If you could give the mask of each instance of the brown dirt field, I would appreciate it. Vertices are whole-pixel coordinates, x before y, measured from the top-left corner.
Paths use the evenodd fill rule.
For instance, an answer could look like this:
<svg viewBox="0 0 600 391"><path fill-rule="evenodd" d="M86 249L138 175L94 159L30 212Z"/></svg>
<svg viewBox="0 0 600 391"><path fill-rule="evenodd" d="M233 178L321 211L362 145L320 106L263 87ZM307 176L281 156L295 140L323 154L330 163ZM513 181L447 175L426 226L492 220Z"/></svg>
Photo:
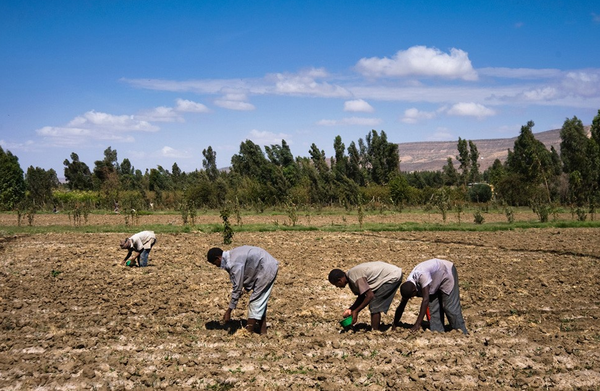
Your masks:
<svg viewBox="0 0 600 391"><path fill-rule="evenodd" d="M436 224L444 224L442 216L439 212L432 211L431 213L397 212L375 213L365 213L363 224L375 223L380 224L400 224L410 222L418 222ZM317 227L332 225L358 225L359 223L356 211L345 215L340 213L330 214L326 213L297 211L298 225ZM145 224L160 224L182 226L183 220L179 214L156 214L149 215L139 215L134 225L141 226ZM258 215L242 215L242 224L270 224L291 225L291 221L285 213L271 215L266 214ZM35 214L33 226L74 225L68 213L59 213L57 214ZM125 225L126 214L90 214L87 221L84 225L96 226L103 225ZM217 214L207 214L199 213L195 219L195 224L222 224L222 218ZM506 223L508 218L501 212L482 213L486 223ZM514 221L538 221L536 215L529 211L518 210L514 212ZM0 214L0 226L17 226L18 219L16 214ZM472 210L461 214L460 223L473 223L474 218ZM575 220L571 213L561 213L551 217L560 220ZM459 223L457 213L448 213L446 223ZM21 222L21 226L26 226L28 221L24 217ZM231 215L230 220L233 224L237 224L235 217Z"/></svg>
<svg viewBox="0 0 600 391"><path fill-rule="evenodd" d="M237 330L246 316L245 294L227 330L217 324L227 306L231 287L227 274L204 261L207 248L223 244L221 235L196 233L159 235L148 268L125 268L118 265L124 254L117 244L125 234L52 234L22 235L0 238L0 390L71 390L206 389L217 390L240 389L407 390L438 389L599 389L600 381L600 267L600 244L596 238L598 229L559 229L553 228L490 233L440 232L337 233L306 232L236 233L232 247L247 244L263 247L280 261L279 275L269 304L269 334L249 337ZM463 311L470 334L419 332L413 335L405 327L393 332L389 328L400 294L383 317L384 332L367 332L368 310L360 312L357 332L340 333L341 312L355 300L349 289L340 290L327 282L327 273L334 267L346 269L365 261L383 260L401 266L406 276L417 263L437 256L454 261L459 273ZM402 320L408 324L415 320L420 300L411 299Z"/></svg>

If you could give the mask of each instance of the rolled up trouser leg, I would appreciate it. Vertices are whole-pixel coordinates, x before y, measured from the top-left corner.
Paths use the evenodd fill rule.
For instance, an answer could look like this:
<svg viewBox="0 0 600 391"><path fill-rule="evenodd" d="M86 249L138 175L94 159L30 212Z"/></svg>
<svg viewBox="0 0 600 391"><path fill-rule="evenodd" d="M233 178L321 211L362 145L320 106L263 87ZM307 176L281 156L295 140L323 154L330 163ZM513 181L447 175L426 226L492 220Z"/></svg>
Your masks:
<svg viewBox="0 0 600 391"><path fill-rule="evenodd" d="M261 320L265 314L268 302L275 280L275 278L270 284L267 289L264 290L261 295L254 299L249 302L248 309L248 318L251 319Z"/></svg>
<svg viewBox="0 0 600 391"><path fill-rule="evenodd" d="M450 294L448 295L442 293L442 303L444 312L449 321L450 325L453 329L460 329L464 334L468 334L462 313L462 308L460 302L460 296L457 269L453 266L452 271L454 279L454 287Z"/></svg>

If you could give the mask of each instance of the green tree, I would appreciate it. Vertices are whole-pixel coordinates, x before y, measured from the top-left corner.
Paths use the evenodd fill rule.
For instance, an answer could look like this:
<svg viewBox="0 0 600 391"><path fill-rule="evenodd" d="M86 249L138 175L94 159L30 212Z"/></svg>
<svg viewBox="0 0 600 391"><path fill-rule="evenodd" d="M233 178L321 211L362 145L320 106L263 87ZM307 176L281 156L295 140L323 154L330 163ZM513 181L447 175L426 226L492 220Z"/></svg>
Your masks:
<svg viewBox="0 0 600 391"><path fill-rule="evenodd" d="M505 167L499 159L495 159L492 165L488 168L484 174L484 177L490 185L496 186L502 178L506 175L506 171Z"/></svg>
<svg viewBox="0 0 600 391"><path fill-rule="evenodd" d="M334 145L333 145L335 153L335 164L333 167L336 177L346 177L347 171L348 159L345 153L345 146L342 140L341 136L337 135L334 140Z"/></svg>
<svg viewBox="0 0 600 391"><path fill-rule="evenodd" d="M560 135L561 137L561 159L563 163L563 171L569 175L569 184L571 196L574 202L580 207L591 200L592 195L595 194L598 188L598 169L600 162L598 146L594 139L588 138L582 122L576 116L571 119L566 119L561 129Z"/></svg>
<svg viewBox="0 0 600 391"><path fill-rule="evenodd" d="M468 141L469 147L470 170L469 175L469 182L476 183L480 181L481 177L479 170L480 166L479 160L480 156L476 144L470 140Z"/></svg>
<svg viewBox="0 0 600 391"><path fill-rule="evenodd" d="M238 154L234 154L231 159L232 167L232 171L237 173L242 176L247 176L254 179L261 180L269 180L265 176L265 168L268 162L260 147L250 140L246 140L240 144L240 149Z"/></svg>
<svg viewBox="0 0 600 391"><path fill-rule="evenodd" d="M541 185L544 189L546 202L551 202L550 184L554 171L553 159L551 154L542 142L536 139L533 134L532 129L534 125L534 121L528 121L527 125L521 127L521 131L514 144L514 151L508 150L506 167L508 172L518 176L511 179L513 187L516 179L519 183L513 191L518 190L530 194L539 193L533 189Z"/></svg>
<svg viewBox="0 0 600 391"><path fill-rule="evenodd" d="M216 160L216 153L210 146L202 151L204 158L202 162L203 167L209 179L209 180L213 181L217 179L219 175L219 171L217 167Z"/></svg>
<svg viewBox="0 0 600 391"><path fill-rule="evenodd" d="M60 184L55 170L51 169L47 171L44 169L37 167L30 166L27 170L25 177L25 181L29 192L29 197L34 205L38 207L42 207L53 202L52 190L58 188Z"/></svg>
<svg viewBox="0 0 600 391"><path fill-rule="evenodd" d="M18 161L18 157L14 155L9 150L5 151L0 145L0 207L4 210L10 210L14 208L18 202L24 198L26 187L25 181L23 176L23 172Z"/></svg>
<svg viewBox="0 0 600 391"><path fill-rule="evenodd" d="M104 152L104 156L103 160L95 161L95 166L93 172L93 176L94 188L98 190L101 193L105 206L111 206L119 200L120 180L119 182L118 172L120 171L117 159L117 151L112 149L110 146Z"/></svg>
<svg viewBox="0 0 600 391"><path fill-rule="evenodd" d="M348 160L346 168L346 173L348 178L354 181L357 185L361 186L365 186L365 180L366 176L364 167L364 163L361 158L361 154L355 142L351 142L348 148Z"/></svg>
<svg viewBox="0 0 600 391"><path fill-rule="evenodd" d="M95 166L93 172L93 177L96 184L96 188L99 189L101 188L103 183L110 180L112 181L117 174L118 169L117 156L117 151L112 149L113 148L109 147L104 151L104 158L101 160L95 161Z"/></svg>
<svg viewBox="0 0 600 391"><path fill-rule="evenodd" d="M276 144L270 146L265 146L265 151L270 162L275 166L281 169L286 182L291 186L295 185L297 183L299 174L298 167L289 146L284 139L280 146Z"/></svg>
<svg viewBox="0 0 600 391"><path fill-rule="evenodd" d="M140 190L143 188L142 183L142 175L140 170L135 170L131 163L129 159L125 158L121 163L119 167L118 175L120 183L120 188L123 190Z"/></svg>
<svg viewBox="0 0 600 391"><path fill-rule="evenodd" d="M65 159L63 163L65 167L64 174L66 180L67 186L70 190L81 190L83 191L92 190L93 186L92 175L88 165L79 160L79 156L73 151L70 156L71 160Z"/></svg>
<svg viewBox="0 0 600 391"><path fill-rule="evenodd" d="M453 186L459 184L459 174L454 166L452 157L448 157L446 165L444 165L442 170L443 172L443 181L445 186Z"/></svg>
<svg viewBox="0 0 600 391"><path fill-rule="evenodd" d="M457 145L458 154L456 158L460 164L459 168L461 172L461 179L462 185L466 187L469 180L469 174L471 170L471 160L469 154L468 144L467 140L462 139L459 137Z"/></svg>

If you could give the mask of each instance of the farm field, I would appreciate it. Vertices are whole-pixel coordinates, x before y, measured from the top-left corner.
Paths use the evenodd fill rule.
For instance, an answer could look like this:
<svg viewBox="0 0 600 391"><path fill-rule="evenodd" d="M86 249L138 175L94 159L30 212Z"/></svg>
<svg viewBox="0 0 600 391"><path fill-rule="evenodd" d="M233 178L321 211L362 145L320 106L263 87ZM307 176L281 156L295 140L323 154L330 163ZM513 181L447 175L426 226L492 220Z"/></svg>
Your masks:
<svg viewBox="0 0 600 391"><path fill-rule="evenodd" d="M145 224L180 224L178 215L142 216L138 225L123 233L54 233L6 235L0 238L0 390L99 390L180 389L239 390L318 389L327 390L518 389L597 390L600 383L600 247L597 228L551 228L488 232L335 232L313 231L237 232L231 245L223 246L222 235L201 233L159 234L147 268L125 268L118 265L126 253L117 247L122 238L143 229ZM358 263L379 260L401 266L405 277L417 263L435 257L454 261L459 274L463 312L470 334L418 332L412 335L407 329L416 317L420 299L411 299L403 316L404 327L392 332L390 326L400 293L387 314L382 316L383 332L368 332L368 309L360 313L356 330L340 334L341 312L355 300L349 289L340 290L327 282L327 273L333 268L348 269ZM206 251L215 245L226 249L245 244L263 247L281 262L269 307L269 335L249 337L238 331L245 320L248 295L244 295L226 328L218 323L228 304L231 285L226 273L205 262ZM314 226L353 223L339 216L309 216ZM37 215L35 225L70 224L65 215ZM89 224L123 224L123 216L91 215ZM245 224L257 221L284 223L285 216L244 217ZM16 224L16 215L0 215L0 226ZM219 223L218 216L198 216L195 222ZM421 219L441 219L441 215L423 214ZM394 218L414 220L415 216L399 214ZM308 224L309 217L300 215L299 224Z"/></svg>

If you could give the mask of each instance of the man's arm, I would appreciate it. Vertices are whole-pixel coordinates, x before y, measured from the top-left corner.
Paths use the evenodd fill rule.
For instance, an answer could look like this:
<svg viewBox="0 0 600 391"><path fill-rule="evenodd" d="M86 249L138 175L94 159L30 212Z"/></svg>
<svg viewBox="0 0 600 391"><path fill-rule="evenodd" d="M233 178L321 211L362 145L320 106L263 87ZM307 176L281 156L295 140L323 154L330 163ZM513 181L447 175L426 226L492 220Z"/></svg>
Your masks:
<svg viewBox="0 0 600 391"><path fill-rule="evenodd" d="M232 309L230 308L228 308L223 316L222 320L224 324L225 323L231 320L231 315Z"/></svg>
<svg viewBox="0 0 600 391"><path fill-rule="evenodd" d="M392 327L392 330L395 330L400 321L401 318L405 309L408 299L403 297L400 304L398 306L396 310Z"/></svg>
<svg viewBox="0 0 600 391"><path fill-rule="evenodd" d="M127 260L131 255L133 251L134 250L129 249L128 253L125 257L121 263L123 265L125 264Z"/></svg>
<svg viewBox="0 0 600 391"><path fill-rule="evenodd" d="M352 326L356 323L359 312L363 309L371 302L374 297L374 293L370 288L366 292L358 296L354 304L350 307L352 318Z"/></svg>
<svg viewBox="0 0 600 391"><path fill-rule="evenodd" d="M231 310L236 309L239 298L243 295L243 277L244 268L240 265L234 265L229 271L230 276L230 280L232 284L231 298L229 308Z"/></svg>
<svg viewBox="0 0 600 391"><path fill-rule="evenodd" d="M415 332L419 330L421 328L421 324L425 316L429 303L429 285L422 288L422 300L418 317L414 325L411 329L411 332Z"/></svg>

